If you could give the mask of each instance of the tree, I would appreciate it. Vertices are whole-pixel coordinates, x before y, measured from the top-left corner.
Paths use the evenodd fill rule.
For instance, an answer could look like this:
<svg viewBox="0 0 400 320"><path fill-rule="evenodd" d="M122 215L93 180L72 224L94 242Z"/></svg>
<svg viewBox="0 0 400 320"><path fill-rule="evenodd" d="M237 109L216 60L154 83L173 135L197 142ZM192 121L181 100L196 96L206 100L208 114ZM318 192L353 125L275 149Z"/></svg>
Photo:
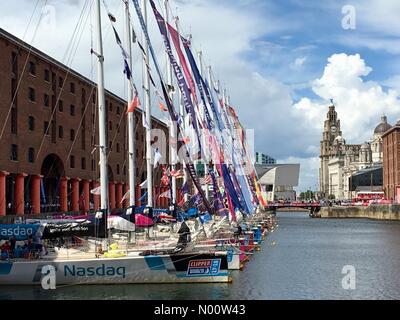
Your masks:
<svg viewBox="0 0 400 320"><path fill-rule="evenodd" d="M315 195L313 191L309 190L305 191L307 192L302 192L300 195L300 200L313 200Z"/></svg>

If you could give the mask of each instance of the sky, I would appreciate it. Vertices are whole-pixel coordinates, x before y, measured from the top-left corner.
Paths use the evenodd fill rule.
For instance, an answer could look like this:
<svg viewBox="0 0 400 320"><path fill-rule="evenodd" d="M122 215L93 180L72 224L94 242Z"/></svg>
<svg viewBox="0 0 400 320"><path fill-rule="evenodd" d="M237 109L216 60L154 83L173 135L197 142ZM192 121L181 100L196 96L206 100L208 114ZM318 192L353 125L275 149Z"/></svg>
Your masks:
<svg viewBox="0 0 400 320"><path fill-rule="evenodd" d="M301 163L301 169L299 190L318 189L319 149L323 125L330 102L333 98L341 121L343 136L348 143L362 143L370 140L382 114L386 114L391 124L395 124L400 117L400 0L325 0L170 0L170 11L173 16L179 16L180 30L183 35L192 35L194 51L202 50L205 66L212 65L213 72L227 91L244 127L255 131L255 149L276 158L280 163ZM88 0L27 0L13 1L3 0L0 15L0 27L22 39L95 81L96 71L94 61L90 54L91 43L95 44L93 32L93 17ZM114 41L108 21L103 19L106 88L126 99L126 86L122 74L122 59ZM166 62L163 56L163 48L153 15L149 12L149 24L151 36L162 68L166 71ZM117 30L123 35L123 0L103 0L107 7L117 19ZM136 82L140 84L142 77L140 63L136 62L134 71ZM140 37L136 15L132 9L134 27ZM139 61L139 52L134 48L134 61ZM161 118L165 117L155 107L154 114ZM156 0L156 5L161 9L161 0Z"/></svg>

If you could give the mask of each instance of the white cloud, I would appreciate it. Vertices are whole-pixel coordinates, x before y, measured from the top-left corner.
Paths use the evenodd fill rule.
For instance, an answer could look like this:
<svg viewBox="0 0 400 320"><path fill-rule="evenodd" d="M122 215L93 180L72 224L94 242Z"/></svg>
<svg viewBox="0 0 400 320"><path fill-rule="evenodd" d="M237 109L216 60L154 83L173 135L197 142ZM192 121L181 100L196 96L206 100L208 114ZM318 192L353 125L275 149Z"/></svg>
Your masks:
<svg viewBox="0 0 400 320"><path fill-rule="evenodd" d="M296 30L302 22L285 21L260 9L265 1L241 0L235 1L234 5L225 6L220 2L208 0L182 1L170 1L174 10L178 3L183 35L193 34L194 51L201 49L204 54L204 65L212 65L214 72L228 91L243 123L249 129L256 129L256 149L274 157L302 163L301 184L305 189L317 183L319 142L329 99L335 98L344 136L350 142L361 142L369 138L382 113L386 113L392 120L400 108L398 91L392 90L386 91L377 83L362 80L372 71L358 55L353 56L341 54L331 56L322 76L307 86L303 83L287 85L265 74L250 56L255 53L264 55L265 61L269 61L271 68L277 68L276 64L301 67L312 64L309 51L315 49L315 45L303 45L286 54L287 60L274 58L272 54L282 55L286 48L266 41L268 35L279 32L286 35ZM74 27L84 2L83 0L49 1L56 8L57 22L55 30L40 30L33 44L58 60L63 60ZM125 83L122 73L122 64L119 50L115 44L106 16L103 23L105 55L106 87L124 98L125 92ZM10 1L4 2L0 16L0 26L22 38L34 5L33 1L24 0L18 3ZM91 40L90 15L88 21L83 29L82 36L72 67L90 78L91 72L90 44ZM165 60L162 56L164 49L152 14L149 9L150 31L161 66L165 71ZM117 19L118 28L122 36L123 26L123 2L119 0L110 0L106 2ZM293 89L300 88L313 88L316 99L304 97L297 102L293 102ZM141 66L137 49L135 48L135 78L138 84L141 80ZM30 43L34 29L32 27L24 40ZM140 33L135 13L132 9L136 31ZM295 75L289 75L287 81L295 79Z"/></svg>
<svg viewBox="0 0 400 320"><path fill-rule="evenodd" d="M354 55L341 54L333 54L328 60L328 63L321 78L314 81L313 86L313 90L324 102L331 98L335 99L336 109L341 120L343 135L350 142L362 142L371 138L374 126L379 122L380 116L384 113L390 117L397 115L400 107L399 94L396 90L385 90L376 82L363 80L363 77L369 75L372 70L358 54ZM316 127L320 128L321 121L323 121L326 110L321 108L321 101L313 101L306 99L302 99L295 107L307 113L307 117L315 121L319 116L321 120L315 122L319 123Z"/></svg>

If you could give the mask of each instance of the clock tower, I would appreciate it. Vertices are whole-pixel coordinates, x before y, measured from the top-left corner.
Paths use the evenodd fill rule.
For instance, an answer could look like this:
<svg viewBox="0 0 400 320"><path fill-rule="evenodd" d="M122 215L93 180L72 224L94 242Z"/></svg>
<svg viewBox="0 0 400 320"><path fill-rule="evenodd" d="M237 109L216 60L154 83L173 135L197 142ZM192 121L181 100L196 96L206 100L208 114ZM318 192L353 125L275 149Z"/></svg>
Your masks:
<svg viewBox="0 0 400 320"><path fill-rule="evenodd" d="M338 118L337 113L333 104L329 108L326 119L324 123L324 129L322 139L320 143L320 160L321 162L319 176L320 190L325 196L329 196L329 181L328 164L330 158L336 156L336 150L333 146L334 142L337 137L342 136L340 125L340 121Z"/></svg>

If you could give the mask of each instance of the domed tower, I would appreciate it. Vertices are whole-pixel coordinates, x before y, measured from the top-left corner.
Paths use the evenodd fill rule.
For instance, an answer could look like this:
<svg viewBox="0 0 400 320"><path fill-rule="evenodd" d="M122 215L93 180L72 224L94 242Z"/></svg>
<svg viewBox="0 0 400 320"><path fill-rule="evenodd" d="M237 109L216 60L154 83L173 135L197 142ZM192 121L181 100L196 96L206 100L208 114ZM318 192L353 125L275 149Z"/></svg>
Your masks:
<svg viewBox="0 0 400 320"><path fill-rule="evenodd" d="M383 142L382 137L385 132L386 132L393 127L388 123L387 118L384 114L381 118L381 121L377 126L374 131L374 134L372 142L371 141L372 160L373 163L382 163L383 161Z"/></svg>

